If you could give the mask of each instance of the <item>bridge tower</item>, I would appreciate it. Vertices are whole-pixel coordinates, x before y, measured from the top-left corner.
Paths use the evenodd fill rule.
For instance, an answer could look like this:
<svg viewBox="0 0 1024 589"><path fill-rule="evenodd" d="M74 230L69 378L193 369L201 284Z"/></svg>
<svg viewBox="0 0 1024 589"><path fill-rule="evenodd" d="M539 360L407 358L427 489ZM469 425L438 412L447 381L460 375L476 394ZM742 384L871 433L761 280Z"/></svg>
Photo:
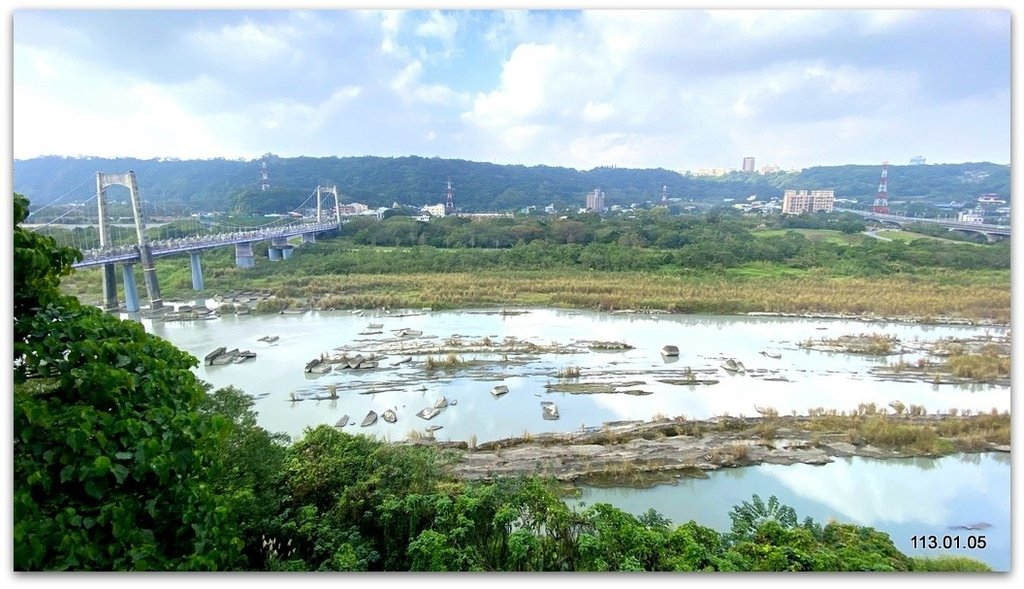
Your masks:
<svg viewBox="0 0 1024 589"><path fill-rule="evenodd" d="M270 187L269 180L268 171L266 161L263 161L260 172L260 181L261 191L265 191Z"/></svg>
<svg viewBox="0 0 1024 589"><path fill-rule="evenodd" d="M663 187L661 197L661 203L663 206L667 206L668 202L668 200L667 185L663 185Z"/></svg>
<svg viewBox="0 0 1024 589"><path fill-rule="evenodd" d="M447 181L446 194L445 215L447 216L456 215L456 209L453 200L453 193L452 182L450 176L449 176Z"/></svg>
<svg viewBox="0 0 1024 589"><path fill-rule="evenodd" d="M882 163L883 165L878 190L872 208L872 212L880 214L889 214L887 188L887 175L888 161Z"/></svg>
<svg viewBox="0 0 1024 589"><path fill-rule="evenodd" d="M316 218L318 223L322 223L322 197L329 195L334 196L334 201L335 219L339 226L341 222L340 217L340 207L338 194L336 185L330 187L319 185L316 190L317 208L317 214Z"/></svg>
<svg viewBox="0 0 1024 589"><path fill-rule="evenodd" d="M109 228L106 217L106 189L111 186L118 185L126 187L129 192L137 236L139 255L142 265L144 278L151 310L162 309L162 299L159 288L152 252L145 235L145 224L142 213L136 178L133 171L121 174L110 174L97 172L97 200L100 212L99 220L101 248L109 246ZM117 308L116 288L113 283L113 264L104 264L104 294L106 309ZM126 297L134 298L135 293L126 293ZM126 270L125 277L129 276ZM108 289L108 277L110 281Z"/></svg>
<svg viewBox="0 0 1024 589"><path fill-rule="evenodd" d="M107 208L105 186L101 179L102 174L97 172L97 196L99 235L100 249L107 249L111 244L110 227ZM103 264L102 285L105 310L113 310L118 308L118 299L116 287L115 266L112 262Z"/></svg>

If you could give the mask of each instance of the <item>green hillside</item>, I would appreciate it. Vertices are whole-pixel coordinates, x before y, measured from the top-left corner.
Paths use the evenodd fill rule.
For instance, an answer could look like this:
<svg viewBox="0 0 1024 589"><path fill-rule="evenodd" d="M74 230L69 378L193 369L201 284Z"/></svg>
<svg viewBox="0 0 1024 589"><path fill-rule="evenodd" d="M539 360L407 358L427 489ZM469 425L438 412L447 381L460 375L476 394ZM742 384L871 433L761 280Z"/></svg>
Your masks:
<svg viewBox="0 0 1024 589"><path fill-rule="evenodd" d="M95 172L135 171L143 198L152 203L182 203L193 211L241 209L252 213L281 212L301 205L320 184L337 186L346 199L374 206L390 206L394 202L419 206L443 202L447 178L452 178L457 207L465 211L511 210L532 205L540 207L553 203L560 207L582 206L587 193L598 187L605 192L607 206L660 201L664 186L669 198L710 202L745 199L754 194L760 199L780 197L785 189L834 189L838 198L871 199L877 189L881 166L852 165L808 168L798 173L750 174L738 172L715 178L689 176L665 169L597 168L585 171L562 167L506 165L461 160L415 157L306 157L282 158L269 154L257 160L159 160L47 157L14 161L14 190L29 197L37 207L64 196L63 202L88 199L95 191ZM926 199L938 203L975 198L989 192L1009 200L1010 166L985 163L906 166L889 166L889 198ZM261 162L267 162L271 189L259 191Z"/></svg>

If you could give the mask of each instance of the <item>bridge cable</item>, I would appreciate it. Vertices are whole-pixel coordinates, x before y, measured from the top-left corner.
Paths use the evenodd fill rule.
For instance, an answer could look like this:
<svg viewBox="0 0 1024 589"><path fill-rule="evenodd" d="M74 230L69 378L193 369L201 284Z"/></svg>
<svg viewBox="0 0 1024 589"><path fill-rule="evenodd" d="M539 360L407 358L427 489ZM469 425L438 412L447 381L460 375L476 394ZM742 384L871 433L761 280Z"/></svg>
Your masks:
<svg viewBox="0 0 1024 589"><path fill-rule="evenodd" d="M95 176L91 176L85 180L77 186L73 188L64 194L42 206L34 211L30 211L29 216L30 216L58 203L61 200L80 188L86 183L95 178ZM95 198L95 195L92 196Z"/></svg>

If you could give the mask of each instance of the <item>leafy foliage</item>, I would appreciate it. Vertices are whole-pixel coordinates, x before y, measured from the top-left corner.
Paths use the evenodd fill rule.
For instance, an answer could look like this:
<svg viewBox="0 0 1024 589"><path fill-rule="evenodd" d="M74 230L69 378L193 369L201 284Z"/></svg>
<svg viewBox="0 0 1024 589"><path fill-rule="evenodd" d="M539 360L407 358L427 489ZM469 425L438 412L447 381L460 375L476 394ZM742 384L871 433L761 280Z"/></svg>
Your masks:
<svg viewBox="0 0 1024 589"><path fill-rule="evenodd" d="M28 260L28 267L15 274L16 309L13 472L14 482L14 568L20 570L217 570L235 562L239 543L230 527L226 500L216 495L209 481L220 471L216 450L226 432L224 418L199 415L197 410L205 392L190 370L197 360L157 337L147 334L139 324L118 320L56 293L57 284L75 255L54 246L51 240L28 235L15 226L15 260ZM15 219L22 219L24 203L15 197Z"/></svg>
<svg viewBox="0 0 1024 589"><path fill-rule="evenodd" d="M81 259L81 253L73 249L58 246L55 240L50 237L25 230L20 225L28 215L29 203L25 197L19 194L14 194L13 202L14 212L13 269L14 339L16 344L25 336L25 330L20 319L27 317L58 299L60 295L59 286L61 277L71 274L71 265Z"/></svg>
<svg viewBox="0 0 1024 589"><path fill-rule="evenodd" d="M734 507L729 516L732 523L731 538L735 540L750 539L763 523L770 521L776 521L783 529L794 528L797 524L797 518L795 510L791 507L782 505L773 494L766 504L756 493L750 502L745 501Z"/></svg>

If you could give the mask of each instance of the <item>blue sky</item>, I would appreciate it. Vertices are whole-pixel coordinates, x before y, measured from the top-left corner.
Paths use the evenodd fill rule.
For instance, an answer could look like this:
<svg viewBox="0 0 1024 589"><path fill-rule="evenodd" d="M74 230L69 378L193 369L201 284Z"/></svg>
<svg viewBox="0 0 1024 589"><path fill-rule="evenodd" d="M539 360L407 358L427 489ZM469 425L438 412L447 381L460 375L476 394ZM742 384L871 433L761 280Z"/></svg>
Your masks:
<svg viewBox="0 0 1024 589"><path fill-rule="evenodd" d="M705 11L696 9L555 11L413 10L27 10L12 12L13 158L24 159L43 155L253 159L269 151L280 156L426 156L526 165L652 167L682 170L710 167L739 168L744 156L754 156L758 167L775 163L785 169L818 165L904 163L921 154L931 163L979 161L1010 163L1010 12L1006 10Z"/></svg>

